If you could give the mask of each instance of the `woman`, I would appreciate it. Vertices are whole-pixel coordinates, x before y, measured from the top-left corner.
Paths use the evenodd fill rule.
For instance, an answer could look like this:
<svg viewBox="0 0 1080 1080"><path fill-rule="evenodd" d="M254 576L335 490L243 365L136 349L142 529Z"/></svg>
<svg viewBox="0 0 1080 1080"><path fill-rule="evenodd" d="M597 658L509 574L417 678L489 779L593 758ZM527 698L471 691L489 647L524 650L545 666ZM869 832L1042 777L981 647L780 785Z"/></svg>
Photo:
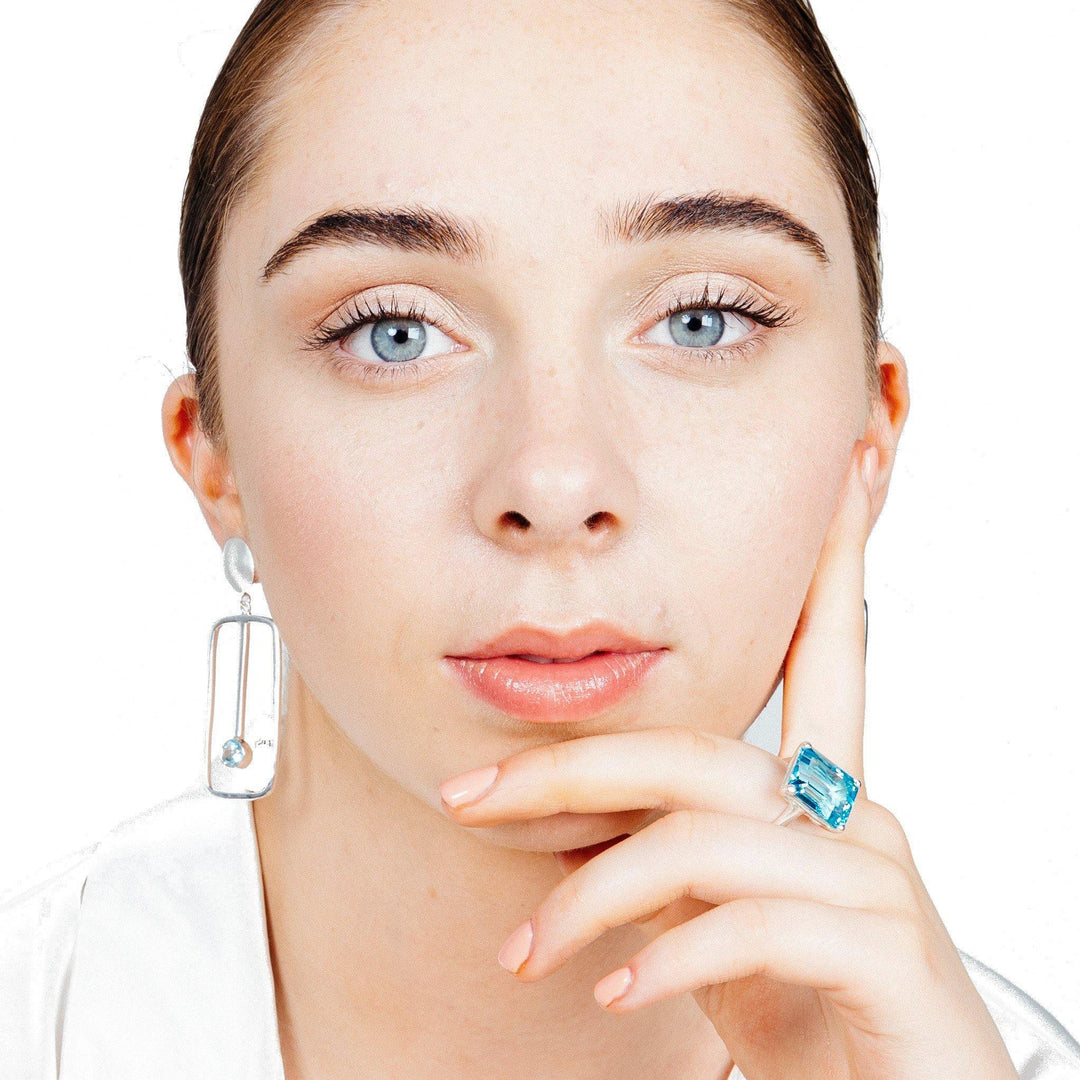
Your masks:
<svg viewBox="0 0 1080 1080"><path fill-rule="evenodd" d="M797 2L590 5L474 2L389 5L277 0L257 7L213 89L195 142L180 243L193 373L169 386L162 408L166 444L244 592L256 574L286 649L280 731L253 705L242 743L208 730L209 786L228 800L197 790L150 811L5 912L4 971L32 972L4 987L15 1075L340 1077L970 1077L1065 1076L1078 1060L1072 1039L1018 996L991 1012L992 978L955 949L914 866L901 823L871 797L863 776L863 546L884 503L909 402L904 358L880 336L876 193L855 109L808 10ZM783 732L778 756L741 739L784 677ZM779 793L790 766L810 773L799 809ZM248 672L252 697L282 674L271 667Z"/></svg>

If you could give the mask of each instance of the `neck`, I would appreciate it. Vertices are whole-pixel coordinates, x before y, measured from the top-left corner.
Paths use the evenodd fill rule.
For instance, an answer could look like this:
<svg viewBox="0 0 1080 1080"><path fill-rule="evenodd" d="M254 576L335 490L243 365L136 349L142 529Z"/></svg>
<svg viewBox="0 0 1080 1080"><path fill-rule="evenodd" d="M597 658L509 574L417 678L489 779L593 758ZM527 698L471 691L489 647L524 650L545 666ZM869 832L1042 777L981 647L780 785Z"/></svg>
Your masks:
<svg viewBox="0 0 1080 1080"><path fill-rule="evenodd" d="M610 930L545 979L525 985L499 967L495 958L502 943L563 877L550 852L523 851L484 842L410 794L362 753L325 714L295 671L289 669L287 702L273 791L252 805L262 870L282 1053L288 1080L389 1075L400 1080L525 1075L542 1080L599 1080L617 1077L722 1080L733 1065L721 1040L689 994L618 1016L605 1013L592 997L592 986L642 947L643 940L633 923Z"/></svg>

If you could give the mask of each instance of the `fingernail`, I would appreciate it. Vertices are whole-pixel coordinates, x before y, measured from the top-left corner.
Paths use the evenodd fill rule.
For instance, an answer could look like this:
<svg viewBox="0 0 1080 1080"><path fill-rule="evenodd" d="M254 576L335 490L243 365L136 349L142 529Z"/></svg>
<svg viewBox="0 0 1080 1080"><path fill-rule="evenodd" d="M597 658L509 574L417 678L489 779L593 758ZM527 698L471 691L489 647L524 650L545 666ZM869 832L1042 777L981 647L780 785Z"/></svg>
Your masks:
<svg viewBox="0 0 1080 1080"><path fill-rule="evenodd" d="M500 965L509 971L516 974L528 958L531 950L533 937L531 918L519 926L504 943L499 952L498 959Z"/></svg>
<svg viewBox="0 0 1080 1080"><path fill-rule="evenodd" d="M605 977L594 987L594 995L599 1004L606 1007L627 992L633 980L633 972L627 967L623 967Z"/></svg>
<svg viewBox="0 0 1080 1080"><path fill-rule="evenodd" d="M878 468L879 454L876 445L871 444L863 451L861 466L861 474L865 485L868 491L872 491Z"/></svg>
<svg viewBox="0 0 1080 1080"><path fill-rule="evenodd" d="M450 806L457 807L477 799L488 791L493 785L498 773L498 766L489 766L484 768L470 771L453 778L441 785L440 792L443 799Z"/></svg>

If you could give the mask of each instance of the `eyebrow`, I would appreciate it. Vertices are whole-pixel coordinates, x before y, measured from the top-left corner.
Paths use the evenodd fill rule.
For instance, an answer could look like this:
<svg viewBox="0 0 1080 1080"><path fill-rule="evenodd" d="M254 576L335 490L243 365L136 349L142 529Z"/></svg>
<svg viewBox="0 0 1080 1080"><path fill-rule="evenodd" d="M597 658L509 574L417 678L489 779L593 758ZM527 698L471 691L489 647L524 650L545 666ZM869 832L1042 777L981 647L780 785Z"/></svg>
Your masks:
<svg viewBox="0 0 1080 1080"><path fill-rule="evenodd" d="M307 225L279 247L264 266L260 279L267 281L303 251L324 246L367 244L446 257L458 262L479 263L489 257L494 247L489 232L477 221L448 211L417 205L388 208L368 207L333 210ZM785 209L757 196L736 196L720 191L664 198L645 196L615 204L611 209L598 212L598 224L602 241L607 245L645 243L656 239L714 231L740 231L778 235L797 245L827 267L831 260L819 235Z"/></svg>

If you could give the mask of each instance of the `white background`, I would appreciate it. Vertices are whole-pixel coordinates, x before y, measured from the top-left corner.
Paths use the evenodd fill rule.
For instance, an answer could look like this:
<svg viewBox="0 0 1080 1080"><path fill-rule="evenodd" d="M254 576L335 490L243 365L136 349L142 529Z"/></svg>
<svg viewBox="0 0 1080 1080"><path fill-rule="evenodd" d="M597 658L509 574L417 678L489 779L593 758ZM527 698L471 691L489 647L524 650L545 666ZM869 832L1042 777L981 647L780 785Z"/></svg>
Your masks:
<svg viewBox="0 0 1080 1080"><path fill-rule="evenodd" d="M869 612L867 786L906 826L922 876L957 945L1003 973L1080 1034L1080 853L1077 842L1078 710L1077 343L1076 4L1058 2L1024 7L962 0L817 0L816 13L869 125L879 169L885 259L885 330L909 360L913 404L888 502L868 548ZM167 382L185 369L183 309L176 260L178 205L192 138L208 88L254 0L58 2L17 6L7 15L5 168L0 176L5 238L4 336L4 707L0 717L0 890L198 778L201 769L207 637L212 621L238 607L221 573L218 548L163 448L158 411Z"/></svg>

